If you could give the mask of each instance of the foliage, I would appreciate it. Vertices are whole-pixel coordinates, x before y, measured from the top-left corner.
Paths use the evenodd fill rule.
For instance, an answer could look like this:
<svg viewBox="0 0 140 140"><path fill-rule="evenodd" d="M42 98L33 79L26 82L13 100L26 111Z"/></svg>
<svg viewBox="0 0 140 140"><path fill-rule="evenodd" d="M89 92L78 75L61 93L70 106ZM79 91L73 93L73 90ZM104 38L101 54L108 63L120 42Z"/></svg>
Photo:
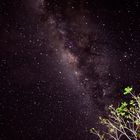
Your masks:
<svg viewBox="0 0 140 140"><path fill-rule="evenodd" d="M90 132L98 136L99 138L99 140L120 140L126 138L124 139L131 140L138 140L140 137L140 96L133 93L133 88L128 86L128 87L125 88L123 94L126 96L130 96L130 100L126 102L121 102L121 103L118 108L116 108L112 105L111 104L108 108L109 110L109 114L108 118L105 118L99 117L101 124L107 128L107 130L105 131L98 131L94 128L90 129Z"/></svg>
<svg viewBox="0 0 140 140"><path fill-rule="evenodd" d="M124 90L123 94L126 95L126 94L130 94L132 92L133 88L128 86L124 89Z"/></svg>

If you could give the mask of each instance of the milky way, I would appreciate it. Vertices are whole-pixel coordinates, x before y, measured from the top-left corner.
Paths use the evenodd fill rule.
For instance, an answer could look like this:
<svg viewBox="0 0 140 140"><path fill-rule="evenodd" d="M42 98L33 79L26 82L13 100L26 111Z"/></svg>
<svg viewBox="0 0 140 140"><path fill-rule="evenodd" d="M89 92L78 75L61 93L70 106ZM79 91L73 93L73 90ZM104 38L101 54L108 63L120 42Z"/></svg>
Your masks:
<svg viewBox="0 0 140 140"><path fill-rule="evenodd" d="M73 86L84 89L84 91L86 95L95 97L100 94L100 97L110 93L115 87L115 85L113 81L114 79L109 80L110 74L111 65L114 65L111 61L113 55L114 62L115 60L115 55L113 51L111 48L108 40L109 40L105 32L100 25L96 25L94 22L89 20L88 14L84 11L82 9L81 13L79 10L79 15L73 16L72 21L68 23L64 21L59 21L54 17L56 16L51 16L47 17L47 19L44 24L43 30L48 30L43 33L49 35L45 37L47 38L50 45L50 46L55 53L58 60L61 65L62 68L65 76L69 77L67 81L76 84ZM116 60L115 64L116 66L117 61ZM101 28L101 30L97 29Z"/></svg>
<svg viewBox="0 0 140 140"><path fill-rule="evenodd" d="M2 0L0 7L2 14L0 17L0 44L1 48L0 55L0 73L1 77L0 86L0 109L2 110L0 116L0 124L1 130L0 139L7 140L58 140L96 140L95 135L90 135L89 130L92 127L100 127L98 120L99 115L106 115L106 109L109 104L113 104L117 105L121 98L121 91L124 86L131 85L138 91L139 87L140 76L139 72L140 66L140 55L139 17L138 10L139 4L138 0L131 1L119 0L117 2L92 0L71 0L67 1L51 0L24 0L19 1L15 0L11 1L6 0Z"/></svg>

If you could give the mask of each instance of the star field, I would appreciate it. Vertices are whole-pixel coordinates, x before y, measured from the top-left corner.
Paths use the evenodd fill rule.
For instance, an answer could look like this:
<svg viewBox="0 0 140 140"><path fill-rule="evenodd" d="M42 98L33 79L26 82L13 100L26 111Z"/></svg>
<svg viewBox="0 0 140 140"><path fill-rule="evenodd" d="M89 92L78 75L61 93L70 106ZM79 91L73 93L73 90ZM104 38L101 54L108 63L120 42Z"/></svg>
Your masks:
<svg viewBox="0 0 140 140"><path fill-rule="evenodd" d="M77 140L96 140L97 138L89 133L90 127L100 127L97 118L101 115L106 115L106 107L112 103L116 105L120 101L122 88L128 85L132 85L135 90L139 92L140 72L140 16L138 11L140 2L137 0L120 0L116 1L94 0L71 0L67 1L53 0L22 0L18 1L2 0L0 3L0 88L0 140Z"/></svg>

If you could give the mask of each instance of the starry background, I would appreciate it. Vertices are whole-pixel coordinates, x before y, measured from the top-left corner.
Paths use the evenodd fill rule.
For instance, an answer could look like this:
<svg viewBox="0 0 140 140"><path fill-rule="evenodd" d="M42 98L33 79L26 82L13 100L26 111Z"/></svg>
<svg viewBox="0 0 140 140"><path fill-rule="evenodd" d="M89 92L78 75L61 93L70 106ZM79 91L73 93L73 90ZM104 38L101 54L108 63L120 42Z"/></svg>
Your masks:
<svg viewBox="0 0 140 140"><path fill-rule="evenodd" d="M96 140L97 138L89 133L90 127L100 127L97 119L99 115L106 115L106 106L112 103L117 105L121 98L121 92L124 86L131 85L134 87L135 91L139 91L140 75L140 18L138 10L140 2L137 0L115 0L117 1L105 0L54 0L1 0L0 5L0 140L72 140Z"/></svg>

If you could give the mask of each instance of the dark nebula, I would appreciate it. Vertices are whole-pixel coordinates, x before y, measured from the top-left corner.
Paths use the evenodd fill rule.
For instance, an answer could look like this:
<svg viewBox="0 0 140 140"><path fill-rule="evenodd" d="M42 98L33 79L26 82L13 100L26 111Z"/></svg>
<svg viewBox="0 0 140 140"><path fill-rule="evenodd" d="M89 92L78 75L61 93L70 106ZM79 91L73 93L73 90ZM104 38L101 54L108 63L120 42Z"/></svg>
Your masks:
<svg viewBox="0 0 140 140"><path fill-rule="evenodd" d="M123 88L128 85L132 85L136 91L140 91L140 16L138 11L140 2L137 0L118 0L114 1L108 0L38 0L1 0L0 5L0 140L97 140L96 136L90 134L89 129L93 127L99 127L98 117L101 115L106 115L106 109L109 104L118 104L121 98L121 92Z"/></svg>

